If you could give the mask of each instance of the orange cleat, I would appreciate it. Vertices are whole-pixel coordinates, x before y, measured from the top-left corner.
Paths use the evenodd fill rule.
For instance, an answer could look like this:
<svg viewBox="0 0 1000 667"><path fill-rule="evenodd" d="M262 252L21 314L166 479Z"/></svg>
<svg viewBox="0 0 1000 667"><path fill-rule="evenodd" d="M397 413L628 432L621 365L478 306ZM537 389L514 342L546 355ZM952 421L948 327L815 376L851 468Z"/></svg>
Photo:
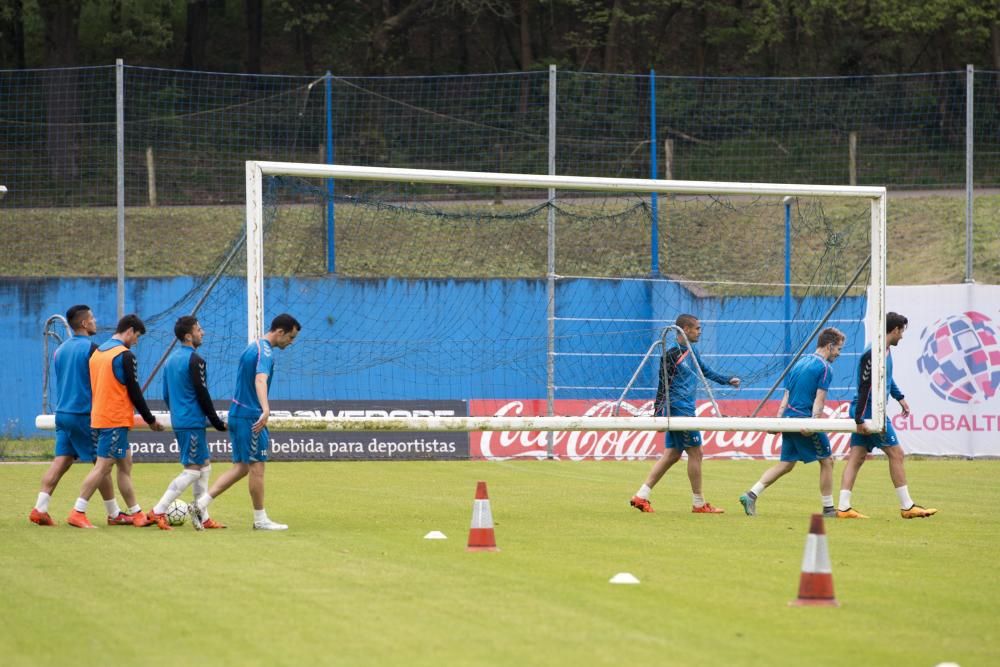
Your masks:
<svg viewBox="0 0 1000 667"><path fill-rule="evenodd" d="M228 527L224 524L218 522L211 518L206 518L202 523L204 529L224 529Z"/></svg>
<svg viewBox="0 0 1000 667"><path fill-rule="evenodd" d="M108 525L133 525L133 517L124 513L125 512L121 512L115 517L108 517L107 520Z"/></svg>
<svg viewBox="0 0 1000 667"><path fill-rule="evenodd" d="M73 510L67 520L68 524L75 527L89 529L96 528L88 519L85 513Z"/></svg>
<svg viewBox="0 0 1000 667"><path fill-rule="evenodd" d="M648 499L645 499L638 496L633 496L629 505L644 513L653 513L654 511Z"/></svg>
<svg viewBox="0 0 1000 667"><path fill-rule="evenodd" d="M32 523L42 526L55 526L55 523L51 517L47 512L41 512L34 508L33 508L29 515L29 518Z"/></svg>
<svg viewBox="0 0 1000 667"><path fill-rule="evenodd" d="M149 511L146 516L149 525L155 524L160 530L172 530L172 528L169 524L166 514L158 514L154 511Z"/></svg>
<svg viewBox="0 0 1000 667"><path fill-rule="evenodd" d="M132 525L136 527L144 527L148 526L153 525L154 522L150 520L144 512L140 511L131 515L132 519Z"/></svg>
<svg viewBox="0 0 1000 667"><path fill-rule="evenodd" d="M926 518L932 516L938 512L938 510L933 508L925 508L915 504L908 509L900 510L902 518L906 519L919 518Z"/></svg>
<svg viewBox="0 0 1000 667"><path fill-rule="evenodd" d="M725 512L725 510L720 508L715 507L709 503L706 502L703 506L700 507L692 506L692 513L699 513L720 514Z"/></svg>
<svg viewBox="0 0 1000 667"><path fill-rule="evenodd" d="M837 518L844 519L866 519L870 517L861 513L857 511L852 508L848 508L847 510L837 510Z"/></svg>

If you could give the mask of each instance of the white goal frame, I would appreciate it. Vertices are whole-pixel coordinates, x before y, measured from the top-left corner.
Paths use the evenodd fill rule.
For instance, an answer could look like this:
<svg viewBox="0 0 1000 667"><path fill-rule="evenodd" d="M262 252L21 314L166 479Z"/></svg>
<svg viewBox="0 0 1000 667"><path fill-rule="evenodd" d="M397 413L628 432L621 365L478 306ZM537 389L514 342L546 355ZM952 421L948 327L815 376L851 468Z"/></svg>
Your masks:
<svg viewBox="0 0 1000 667"><path fill-rule="evenodd" d="M872 346L872 417L867 426L874 432L883 432L886 412L885 339L886 216L887 193L885 187L715 182L511 174L259 161L246 161L246 217L248 340L252 341L264 334L263 203L264 176L291 176L330 179L544 189L551 199L553 190L704 195L736 195L826 197L847 197L870 200L871 217L871 284L868 297L873 320L868 323ZM272 418L272 427L293 430L380 431L579 431L583 430L730 431L798 431L802 429L829 432L855 432L856 426L852 419L799 419L768 417L541 417L497 417L327 418Z"/></svg>

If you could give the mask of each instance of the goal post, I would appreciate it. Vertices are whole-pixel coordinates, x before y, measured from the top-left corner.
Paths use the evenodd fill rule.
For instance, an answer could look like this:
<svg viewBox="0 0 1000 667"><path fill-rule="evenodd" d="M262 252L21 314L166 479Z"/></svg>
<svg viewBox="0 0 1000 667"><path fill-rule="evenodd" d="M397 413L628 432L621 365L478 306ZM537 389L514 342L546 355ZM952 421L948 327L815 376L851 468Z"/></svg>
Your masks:
<svg viewBox="0 0 1000 667"><path fill-rule="evenodd" d="M539 200L550 200L549 190L557 191L560 197L586 196L590 193L689 196L716 198L770 198L800 197L812 199L838 198L870 203L867 208L870 263L867 293L871 321L866 322L872 350L872 418L868 425L874 432L884 429L886 404L885 350L886 188L880 187L714 182L511 174L257 161L246 162L247 339L254 340L265 331L265 257L269 249L265 242L265 180L272 176L305 179L335 179L339 182L398 184L493 189L536 191ZM462 417L414 416L405 418L332 416L323 418L291 416L273 419L273 427L294 430L374 431L628 431L644 430L661 431L705 430L734 431L797 431L801 429L835 432L855 431L854 420L846 418L803 419L735 416L658 417L638 415L616 417L551 415L520 417L495 415ZM845 364L837 370L840 376L853 376L855 369ZM834 254L828 261L840 259Z"/></svg>

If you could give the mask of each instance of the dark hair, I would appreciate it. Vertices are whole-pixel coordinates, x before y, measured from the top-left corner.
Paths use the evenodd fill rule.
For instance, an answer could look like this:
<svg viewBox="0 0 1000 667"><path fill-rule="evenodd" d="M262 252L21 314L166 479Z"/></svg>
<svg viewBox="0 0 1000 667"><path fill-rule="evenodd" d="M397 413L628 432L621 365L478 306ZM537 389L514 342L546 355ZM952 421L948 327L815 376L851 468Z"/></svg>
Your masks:
<svg viewBox="0 0 1000 667"><path fill-rule="evenodd" d="M132 313L124 316L119 321L116 328L116 334L124 333L126 331L131 328L137 333L141 335L146 334L146 328L144 324L137 314Z"/></svg>
<svg viewBox="0 0 1000 667"><path fill-rule="evenodd" d="M901 327L905 329L908 323L908 319L904 316L895 312L888 312L886 315L886 331L887 333Z"/></svg>
<svg viewBox="0 0 1000 667"><path fill-rule="evenodd" d="M281 330L287 332L297 330L301 331L301 325L291 314L283 313L277 316L272 320L269 331Z"/></svg>
<svg viewBox="0 0 1000 667"><path fill-rule="evenodd" d="M198 319L192 315L186 315L178 318L174 327L174 332L177 340L183 342L186 335L192 333L194 326L198 323Z"/></svg>
<svg viewBox="0 0 1000 667"><path fill-rule="evenodd" d="M822 330L819 335L817 341L817 348L822 348L832 344L840 343L846 340L846 336L841 331L834 327L829 327Z"/></svg>
<svg viewBox="0 0 1000 667"><path fill-rule="evenodd" d="M688 327L697 324L699 320L695 315L687 314L679 314L675 321L675 325L682 328Z"/></svg>
<svg viewBox="0 0 1000 667"><path fill-rule="evenodd" d="M75 330L81 326L85 314L91 310L89 306L82 304L78 304L69 308L66 313L66 319L71 328Z"/></svg>

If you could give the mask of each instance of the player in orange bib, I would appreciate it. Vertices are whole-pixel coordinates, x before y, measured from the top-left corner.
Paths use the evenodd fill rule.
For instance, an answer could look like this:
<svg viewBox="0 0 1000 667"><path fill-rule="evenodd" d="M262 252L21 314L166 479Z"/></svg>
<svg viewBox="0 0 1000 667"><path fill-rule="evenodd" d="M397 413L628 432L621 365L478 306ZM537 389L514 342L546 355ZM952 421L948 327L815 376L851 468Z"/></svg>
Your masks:
<svg viewBox="0 0 1000 667"><path fill-rule="evenodd" d="M97 435L97 463L82 483L80 494L67 521L70 525L81 528L94 528L86 516L89 500L103 478L110 474L111 467L117 467L117 485L133 519L133 525L141 527L150 523L137 502L131 476L132 458L127 435L134 422L134 414L137 410L153 431L162 431L164 427L154 417L146 404L138 379L136 359L131 350L147 330L138 315L130 314L118 321L115 334L92 354L89 361L92 393L91 425Z"/></svg>

